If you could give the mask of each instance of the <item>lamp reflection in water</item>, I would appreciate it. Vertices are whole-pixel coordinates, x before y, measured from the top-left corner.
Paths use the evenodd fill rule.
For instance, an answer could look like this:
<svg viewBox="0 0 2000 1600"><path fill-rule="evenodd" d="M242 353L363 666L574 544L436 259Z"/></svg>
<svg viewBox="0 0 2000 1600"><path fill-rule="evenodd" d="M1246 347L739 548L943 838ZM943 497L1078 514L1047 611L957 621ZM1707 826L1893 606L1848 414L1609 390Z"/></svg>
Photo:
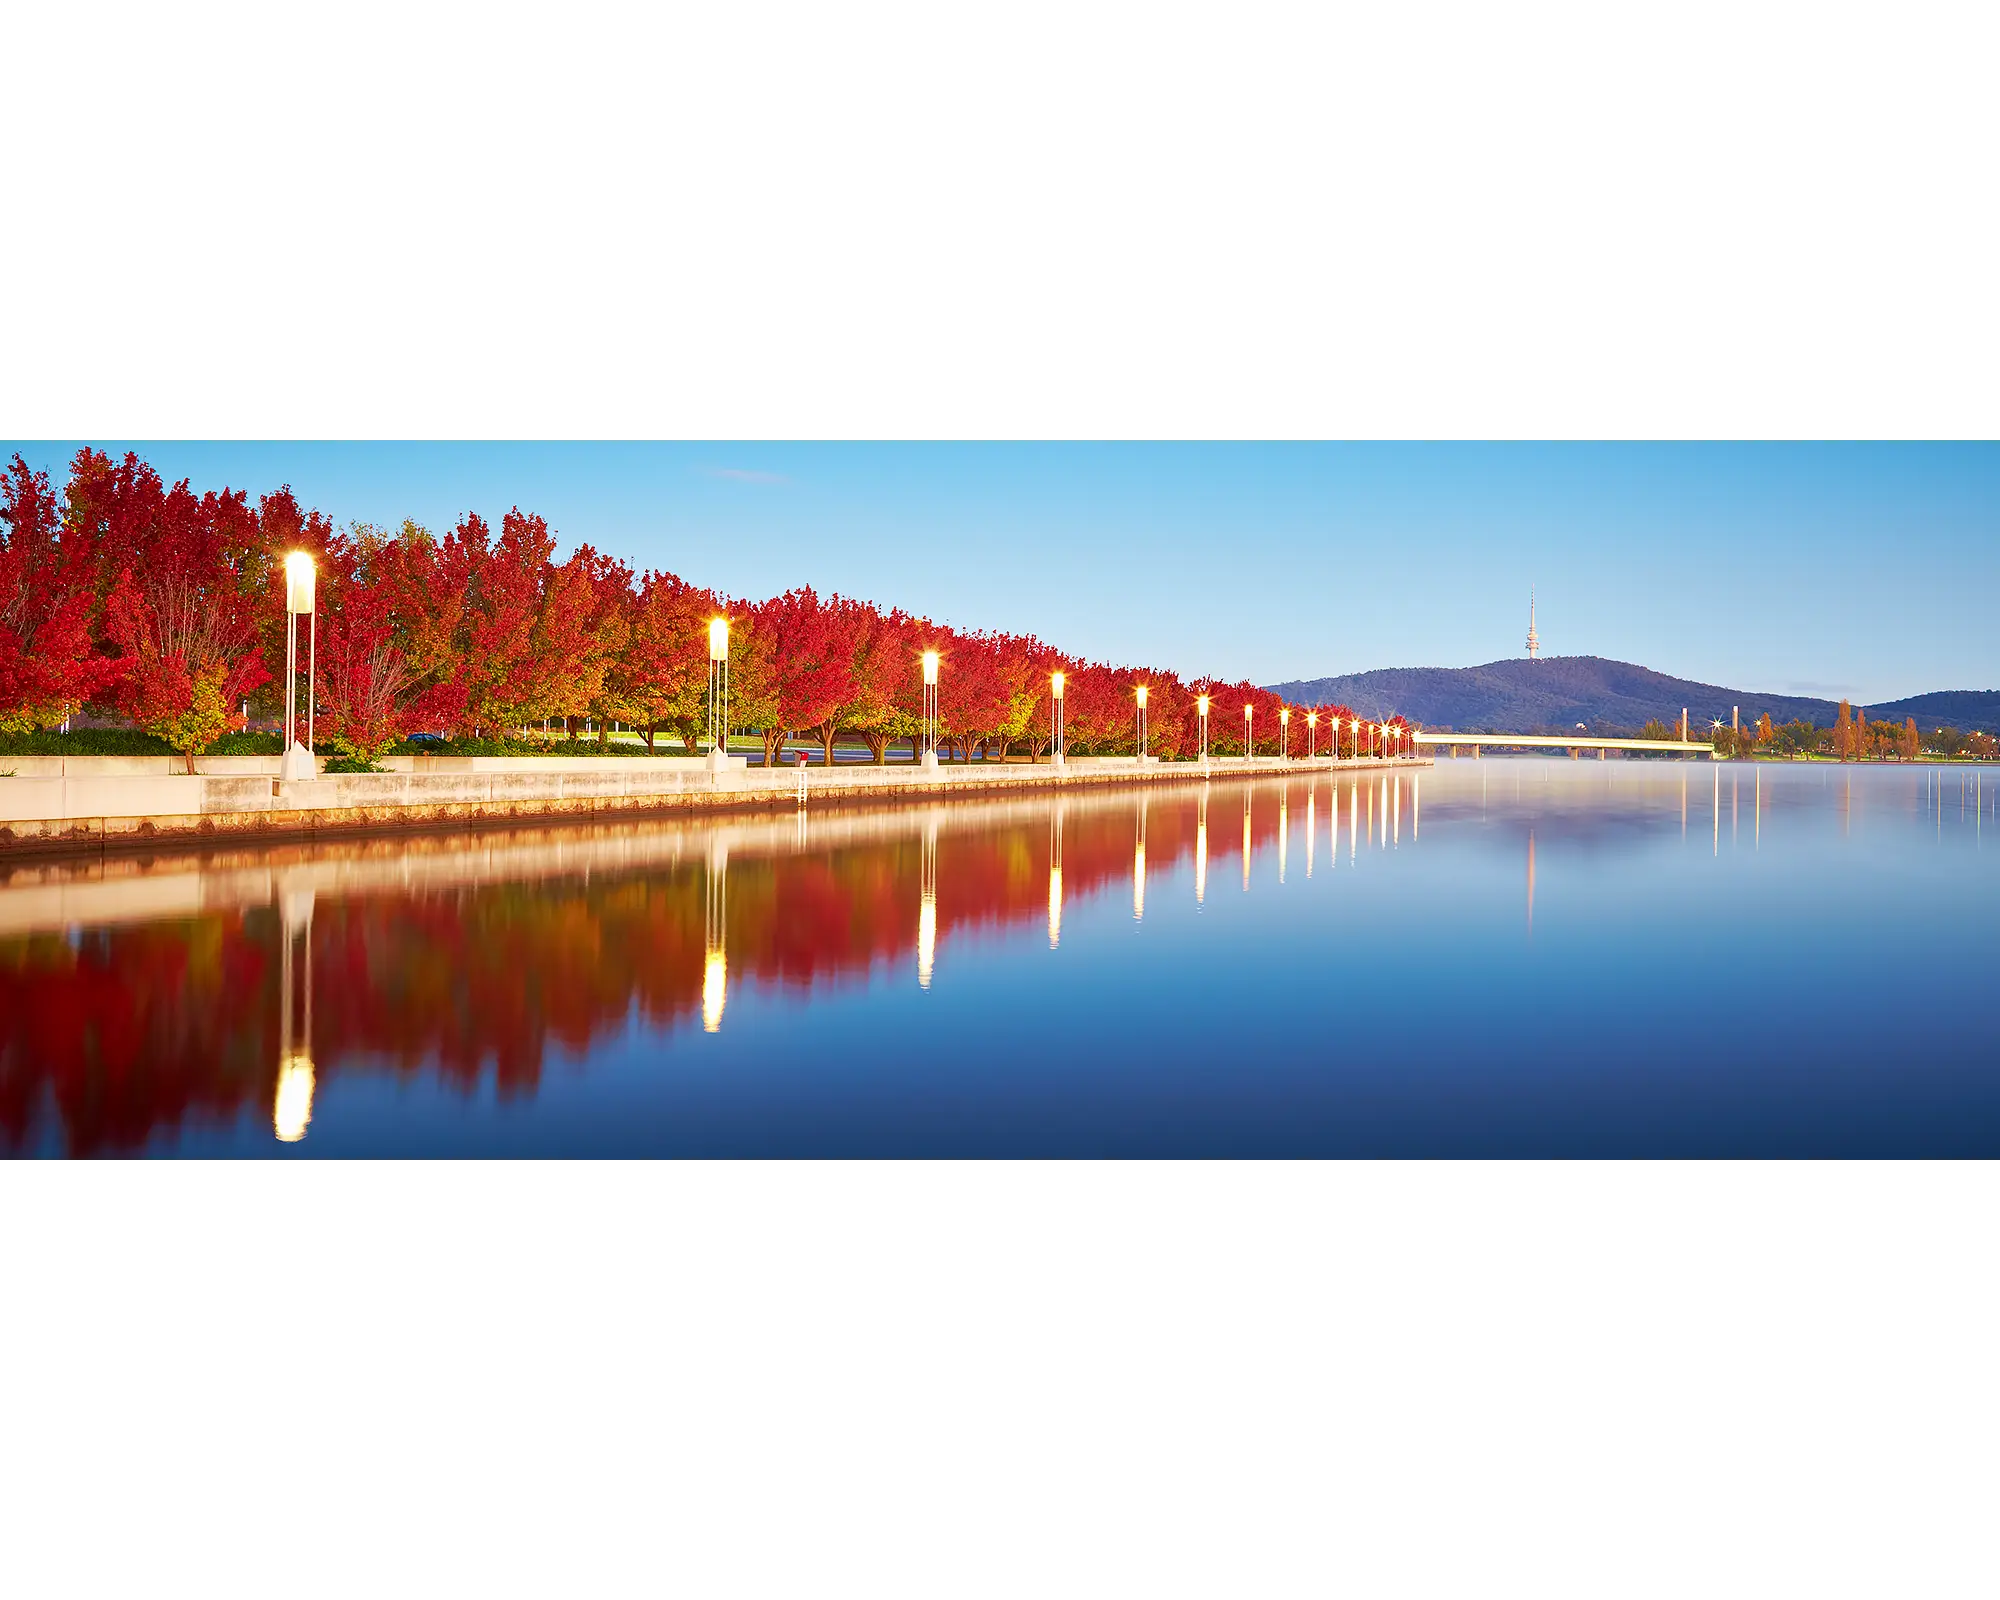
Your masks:
<svg viewBox="0 0 2000 1600"><path fill-rule="evenodd" d="M1306 875L1309 881L1313 874L1314 851L1316 824L1316 780L1309 784L1306 824L1305 829L1306 851Z"/></svg>
<svg viewBox="0 0 2000 1600"><path fill-rule="evenodd" d="M1400 813L1401 775L1397 774L1393 784L1391 811L1393 843L1399 848L1400 842Z"/></svg>
<svg viewBox="0 0 2000 1600"><path fill-rule="evenodd" d="M1134 899L1133 918L1135 922L1143 921L1144 907L1146 867L1146 831L1147 799L1142 793L1138 805L1135 844L1134 873Z"/></svg>
<svg viewBox="0 0 2000 1600"><path fill-rule="evenodd" d="M923 837L921 871L921 897L918 936L918 975L920 986L926 990L930 987L933 973L936 939L936 919L937 818L934 810L927 820Z"/></svg>
<svg viewBox="0 0 2000 1600"><path fill-rule="evenodd" d="M1049 946L1052 951L1059 947L1062 904L1062 842L1064 803L1059 801L1054 810L1051 825L1051 860L1049 880L1048 927Z"/></svg>
<svg viewBox="0 0 2000 1600"><path fill-rule="evenodd" d="M1208 847L1208 814L1209 791L1205 786L1199 793L1197 808L1197 829L1195 851L1195 890L1198 908L1204 903Z"/></svg>
<svg viewBox="0 0 2000 1600"><path fill-rule="evenodd" d="M1249 892L1250 882L1250 861L1252 845L1251 806L1251 796L1247 788L1244 797L1243 824L1243 857L1242 886L1245 893Z"/></svg>
<svg viewBox="0 0 2000 1600"><path fill-rule="evenodd" d="M726 879L727 845L718 835L711 838L708 854L702 1005L703 1029L709 1033L719 1032L726 1001Z"/></svg>
<svg viewBox="0 0 2000 1600"><path fill-rule="evenodd" d="M1527 891L1526 895L1527 929L1528 936L1532 938L1536 870L1535 857L1535 834L1531 828L1528 836L1527 855Z"/></svg>
<svg viewBox="0 0 2000 1600"><path fill-rule="evenodd" d="M302 1140L311 1119L314 1088L314 1068L309 1054L301 1051L281 1059L273 1113L274 1136L281 1142L297 1142Z"/></svg>
<svg viewBox="0 0 2000 1600"><path fill-rule="evenodd" d="M314 899L313 890L281 890L279 896L281 931L279 1049L279 1069L273 1105L273 1132L280 1143L302 1141L312 1116L315 1076L311 1053L312 1015L312 969L310 937ZM303 974L303 1013L299 1030L294 1038L294 949L301 941L304 945Z"/></svg>
<svg viewBox="0 0 2000 1600"><path fill-rule="evenodd" d="M1288 843L1288 789L1280 794L1279 828L1278 833L1278 878L1281 886L1285 883Z"/></svg>

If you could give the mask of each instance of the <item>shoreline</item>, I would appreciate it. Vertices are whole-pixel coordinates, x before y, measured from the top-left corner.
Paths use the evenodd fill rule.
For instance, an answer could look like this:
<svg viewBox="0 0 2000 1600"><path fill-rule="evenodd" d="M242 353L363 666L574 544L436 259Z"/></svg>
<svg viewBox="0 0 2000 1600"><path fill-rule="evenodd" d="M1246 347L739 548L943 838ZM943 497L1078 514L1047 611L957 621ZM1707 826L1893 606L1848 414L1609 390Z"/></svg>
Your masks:
<svg viewBox="0 0 2000 1600"><path fill-rule="evenodd" d="M1289 775L1415 769L1434 765L1430 757L1335 759L1217 758L1207 762L1137 763L1134 758L1073 758L1059 769L1046 762L938 767L864 765L713 772L699 761L652 773L631 770L632 757L599 763L561 757L562 770L507 770L508 758L481 758L478 770L425 773L344 774L289 784L257 773L184 777L37 777L0 780L0 859L92 856L165 847L276 843L307 839L634 819L659 816L809 808L835 803L934 803L1051 790L1213 782Z"/></svg>

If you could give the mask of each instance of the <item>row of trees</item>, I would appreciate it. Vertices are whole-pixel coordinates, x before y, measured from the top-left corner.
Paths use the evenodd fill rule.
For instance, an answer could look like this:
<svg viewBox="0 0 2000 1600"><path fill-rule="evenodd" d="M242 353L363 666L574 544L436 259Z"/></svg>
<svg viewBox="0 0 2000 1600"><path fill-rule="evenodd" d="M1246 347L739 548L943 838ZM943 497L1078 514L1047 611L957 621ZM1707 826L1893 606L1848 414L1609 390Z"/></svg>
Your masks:
<svg viewBox="0 0 2000 1600"><path fill-rule="evenodd" d="M1827 756L1842 761L1885 760L1913 761L1925 754L1959 754L1973 747L1962 735L1957 735L1954 750L1939 750L1937 741L1925 742L1912 716L1900 724L1887 720L1869 720L1866 710L1841 700L1833 727L1822 728L1802 719L1776 726L1768 714L1761 715L1755 726L1741 729L1721 728L1713 733L1718 749L1729 756L1750 757L1762 752L1791 757ZM1993 743L1976 734L1973 739Z"/></svg>
<svg viewBox="0 0 2000 1600"><path fill-rule="evenodd" d="M1242 750L1247 706L1255 751L1305 750L1303 709L1285 733L1282 697L1251 684L1080 660L1028 634L955 630L918 616L801 586L756 603L703 588L667 571L640 571L585 544L558 561L556 536L541 517L512 509L495 529L474 513L440 536L409 521L394 531L357 523L341 533L284 487L250 504L245 492L169 487L133 453L121 460L80 449L60 494L17 454L5 474L0 549L0 733L54 726L87 708L107 709L164 738L191 761L251 705L267 715L283 697L285 555L303 549L318 565L317 667L312 689L322 744L367 761L413 730L492 738L557 724L631 725L651 748L663 733L692 753L706 725L709 619L728 616L733 726L761 732L768 762L788 737L811 736L830 757L837 738L864 740L878 762L901 740L915 753L922 728L921 655L940 652L939 735L949 757L1047 751L1052 673L1065 673L1065 741L1081 755L1133 748L1137 685L1149 686L1148 750L1167 759L1199 753L1198 695L1211 696L1211 750ZM1349 748L1351 711L1330 706Z"/></svg>

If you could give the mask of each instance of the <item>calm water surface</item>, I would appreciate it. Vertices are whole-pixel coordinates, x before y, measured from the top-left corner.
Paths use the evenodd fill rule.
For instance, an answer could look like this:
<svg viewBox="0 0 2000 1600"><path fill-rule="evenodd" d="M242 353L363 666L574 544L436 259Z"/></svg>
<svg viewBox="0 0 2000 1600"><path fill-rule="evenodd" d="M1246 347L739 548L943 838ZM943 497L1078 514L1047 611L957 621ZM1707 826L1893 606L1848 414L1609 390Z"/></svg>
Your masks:
<svg viewBox="0 0 2000 1600"><path fill-rule="evenodd" d="M1955 770L1486 759L1411 771L939 806L359 842L89 864L0 867L0 1149L11 1155L2000 1155L2000 1069L1991 985L2000 947L2000 848L1993 778Z"/></svg>

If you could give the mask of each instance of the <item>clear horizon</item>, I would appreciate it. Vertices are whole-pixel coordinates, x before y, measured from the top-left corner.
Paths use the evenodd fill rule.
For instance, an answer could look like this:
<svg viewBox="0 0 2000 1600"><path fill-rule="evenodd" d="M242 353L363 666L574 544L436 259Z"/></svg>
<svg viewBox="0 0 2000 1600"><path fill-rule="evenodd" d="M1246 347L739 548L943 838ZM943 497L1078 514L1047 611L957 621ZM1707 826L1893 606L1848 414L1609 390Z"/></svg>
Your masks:
<svg viewBox="0 0 2000 1600"><path fill-rule="evenodd" d="M100 450L136 450L167 479L261 494L284 483L339 524L415 520L440 530L472 510L495 522L512 505L546 516L566 551L579 543L754 599L804 582L965 626L1027 631L1089 657L1275 683L1396 667L1473 666L1522 654L1531 584L1546 656L1603 656L1730 688L1882 703L1932 691L2000 688L2000 647L1983 609L2000 584L2000 446L1987 444L1102 444L186 442L94 440ZM79 441L0 444L60 481Z"/></svg>

